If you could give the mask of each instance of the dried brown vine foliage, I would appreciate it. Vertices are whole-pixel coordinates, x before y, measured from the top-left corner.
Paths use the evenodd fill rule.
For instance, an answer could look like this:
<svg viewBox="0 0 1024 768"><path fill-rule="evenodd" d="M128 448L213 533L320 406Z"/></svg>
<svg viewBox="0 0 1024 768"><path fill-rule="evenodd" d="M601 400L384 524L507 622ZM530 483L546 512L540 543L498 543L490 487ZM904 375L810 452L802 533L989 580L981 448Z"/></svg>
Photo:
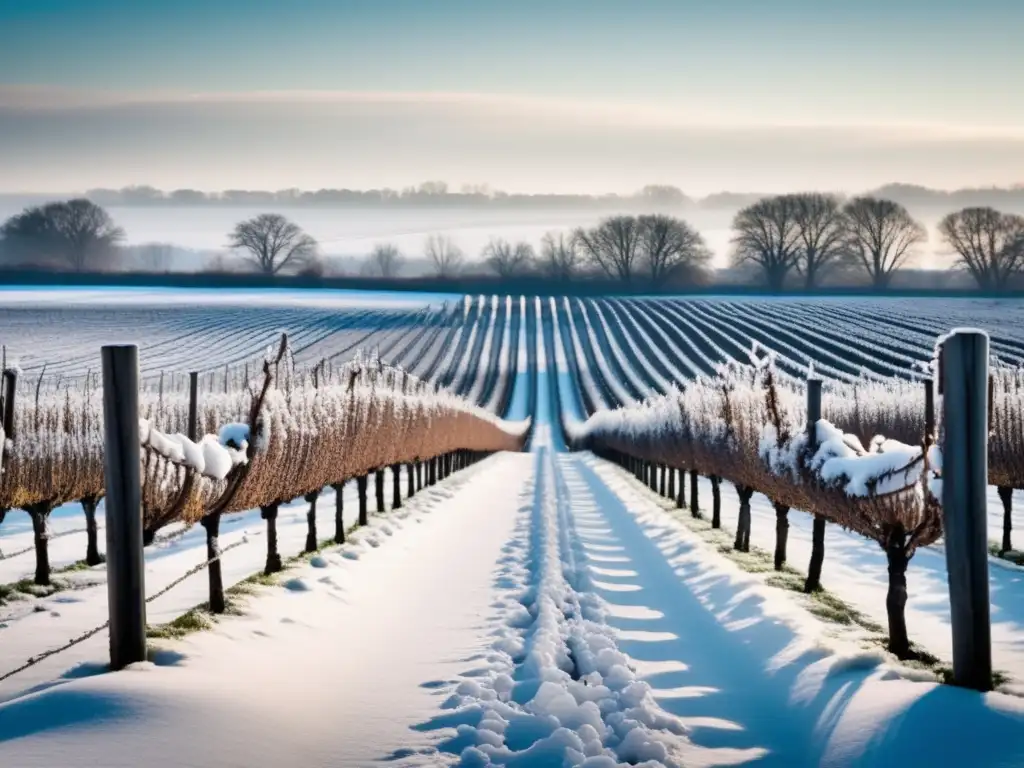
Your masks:
<svg viewBox="0 0 1024 768"><path fill-rule="evenodd" d="M521 431L447 393L436 394L431 386L377 361L355 361L338 367L321 362L307 370L297 369L286 349L276 359L201 377L198 417L200 434L215 434L226 424L237 423L249 426L248 462L235 468L224 480L212 480L149 450L142 451L144 528L151 532L175 520L190 523L214 511L239 511L294 498L382 467L421 460L461 448L478 451L521 450L523 439ZM42 502L55 505L104 495L102 394L93 375L80 380L59 379L20 380L15 405L16 437L6 454L0 485L0 508L19 508ZM158 382L146 382L140 393L140 415L165 434L186 433L188 421L188 376L169 375Z"/></svg>
<svg viewBox="0 0 1024 768"><path fill-rule="evenodd" d="M774 502L815 514L884 544L895 528L905 531L908 556L917 547L931 543L941 536L941 514L937 503L912 482L906 491L848 495L844 478L825 479L809 464L811 456L803 440L806 418L806 395L801 384L779 376L770 366L726 366L715 379L696 379L686 390L590 419L586 440L590 448L614 450L656 463L696 470L703 475L715 475L762 493ZM875 487L884 487L892 474L918 478L924 470L924 451L915 460L875 479ZM784 449L791 448L790 469L769 466L765 459L766 448ZM923 427L911 444L920 444Z"/></svg>

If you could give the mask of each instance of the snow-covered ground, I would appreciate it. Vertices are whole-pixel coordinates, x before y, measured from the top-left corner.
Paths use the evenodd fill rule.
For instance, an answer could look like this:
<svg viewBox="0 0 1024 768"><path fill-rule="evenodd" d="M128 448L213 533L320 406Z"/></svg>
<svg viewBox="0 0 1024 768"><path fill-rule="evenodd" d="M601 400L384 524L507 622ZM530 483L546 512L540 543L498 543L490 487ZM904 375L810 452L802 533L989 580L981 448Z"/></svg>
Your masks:
<svg viewBox="0 0 1024 768"><path fill-rule="evenodd" d="M214 629L175 643L158 643L153 663L115 674L92 676L105 653L105 638L97 637L78 648L81 661L40 686L42 690L0 705L0 750L6 764L28 767L65 765L87 755L101 766L135 766L144 752L147 765L316 765L367 764L401 749L416 751L429 746L430 734L409 727L439 710L438 690L486 646L493 567L510 536L518 508L517 490L529 472L529 457L506 454L476 466L414 497L402 510L377 518L370 529L353 535L353 542L318 555L307 565L284 574L281 588L264 589L248 603L245 616L224 618Z"/></svg>
<svg viewBox="0 0 1024 768"><path fill-rule="evenodd" d="M521 317L513 407L534 412L532 453L496 455L413 497L401 510L375 516L342 547L329 547L243 600L243 614L223 616L213 627L178 640L151 641L152 662L106 674L107 639L105 631L0 683L0 764L27 768L86 763L107 766L201 766L494 765L607 767L617 765L1010 766L1024 764L1024 698L1000 693L980 694L920 680L857 634L820 621L797 597L742 571L622 470L589 454L565 454L557 412L573 391L562 328L536 301L513 302ZM0 674L103 623L107 614L103 566L67 575L77 588L0 606ZM829 591L884 624L885 558L876 545L828 526L823 582ZM949 659L948 593L942 550L924 549L910 563L907 617L912 640ZM992 565L994 666L1024 682L1024 570ZM263 569L265 526L255 510L223 519L221 540L225 582L232 585ZM146 590L151 595L206 558L203 529L169 530L146 552ZM26 514L11 510L0 532L0 584L32 573L31 531ZM76 504L53 514L50 552L54 566L68 565L85 555L84 517ZM147 606L150 624L164 623L206 600L207 576L201 571ZM306 503L283 507L277 526L282 555L298 554L306 538ZM583 327L572 331L598 354L592 374L628 365L622 345L599 342ZM792 511L789 562L802 568L809 557L810 521ZM753 544L772 547L775 512L761 499L754 503ZM318 527L322 540L333 532L334 496L329 490L318 499ZM730 528L736 519L735 494L724 486L723 521ZM345 497L346 519L355 520L354 488ZM702 506L710 506L711 487L701 481ZM527 340L527 316L539 329ZM612 338L599 322L593 333Z"/></svg>
<svg viewBox="0 0 1024 768"><path fill-rule="evenodd" d="M214 628L178 641L157 641L153 662L113 674L100 674L106 650L102 634L8 682L0 710L0 748L9 764L31 768L87 759L105 766L154 765L430 765L609 766L618 764L677 765L1012 765L1024 760L1024 700L1001 694L986 695L905 679L878 653L843 640L784 593L743 572L688 529L619 469L588 455L560 453L554 379L542 365L537 380L537 424L532 455L497 455L416 496L402 511L377 517L356 543L329 549L250 598L243 616L225 616ZM971 739L937 739L935 724L955 722Z"/></svg>
<svg viewBox="0 0 1024 768"><path fill-rule="evenodd" d="M835 525L827 525L825 540L825 558L822 573L823 586L861 613L882 626L887 624L886 599L888 585L887 560L884 552L875 542ZM948 580L944 552L939 541L937 545L919 549L910 562L907 573L908 585L907 622L910 639L943 660L952 659L952 640ZM1008 676L1014 687L1024 691L1024 569L995 558L989 558L990 595L994 668ZM787 562L805 573L811 556L812 516L792 509L787 517L790 524L787 549ZM774 507L766 497L756 493L751 502L751 544L769 552L774 551L776 518ZM735 532L739 509L738 498L731 484L722 483L722 527ZM705 517L710 515L712 490L710 482L702 477L699 481L699 505ZM990 521L990 537L994 538L997 525L1001 527L1001 517ZM690 479L687 473L685 495L689 497ZM998 505L998 499L990 501L990 514Z"/></svg>

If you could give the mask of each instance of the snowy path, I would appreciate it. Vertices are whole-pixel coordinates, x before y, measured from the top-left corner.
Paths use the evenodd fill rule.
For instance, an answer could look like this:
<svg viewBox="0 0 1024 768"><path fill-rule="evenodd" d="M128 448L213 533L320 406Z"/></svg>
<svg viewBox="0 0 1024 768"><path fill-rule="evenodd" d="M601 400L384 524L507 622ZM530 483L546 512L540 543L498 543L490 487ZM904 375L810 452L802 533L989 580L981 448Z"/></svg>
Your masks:
<svg viewBox="0 0 1024 768"><path fill-rule="evenodd" d="M516 454L492 458L415 497L404 510L378 519L377 546L347 546L286 577L285 588L267 591L251 601L246 616L224 618L215 629L193 635L162 656L168 665L58 682L45 691L0 706L0 751L5 763L25 768L71 764L85 755L103 766L136 766L142 753L148 766L317 766L368 765L389 754L410 754L430 747L432 735L409 727L438 710L438 690L486 647L488 626L483 619L493 598L492 577L516 518L518 489L529 475L530 459ZM104 656L105 638L91 647L96 661Z"/></svg>
<svg viewBox="0 0 1024 768"><path fill-rule="evenodd" d="M955 688L900 680L869 654L836 655L819 641L823 629L818 621L787 600L782 593L763 588L691 534L612 466L591 457L563 456L565 480L598 594L608 602L609 622L618 632L618 647L628 655L662 707L686 725L691 743L686 765L727 765L756 760L757 765L921 765L938 764L1011 765L1024 758L1024 741L1018 736L1024 724L1024 705L1013 697L984 698ZM968 744L921 737L938 717L956 716L974 730Z"/></svg>

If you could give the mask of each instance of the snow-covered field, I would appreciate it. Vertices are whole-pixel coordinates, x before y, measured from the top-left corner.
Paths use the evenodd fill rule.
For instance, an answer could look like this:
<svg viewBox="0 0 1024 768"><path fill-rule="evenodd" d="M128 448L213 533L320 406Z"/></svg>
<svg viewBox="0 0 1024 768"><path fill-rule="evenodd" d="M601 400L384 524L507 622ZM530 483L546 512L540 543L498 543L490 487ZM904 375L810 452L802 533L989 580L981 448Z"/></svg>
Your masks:
<svg viewBox="0 0 1024 768"><path fill-rule="evenodd" d="M115 333L140 343L144 371L217 370L258 353L277 329L288 330L307 360L354 354L360 346L378 346L383 357L504 414L535 417L530 453L495 455L414 496L403 509L376 516L344 546L327 548L243 599L243 612L179 640L153 640L152 662L107 675L105 631L0 683L0 758L18 768L91 762L102 766L167 765L436 765L607 766L621 763L679 765L1017 765L1024 759L1024 653L1024 570L991 562L994 666L1009 676L1008 692L980 695L920 679L857 634L816 618L796 596L744 572L620 469L588 454L566 454L557 414L573 419L640 399L729 359L743 360L755 342L779 351L781 366L848 380L861 374L909 377L941 329L970 324L992 330L995 352L1012 364L1024 361L1024 316L1012 303L626 299L537 301L515 297L344 297L239 299L229 294L179 307L174 299L77 291L68 302L53 294L0 295L7 353L28 374L95 371L99 346ZM0 674L101 624L106 618L106 576L102 566L68 573L73 589L0 605ZM827 589L874 621L885 624L885 557L875 544L829 525L823 581ZM907 618L912 640L943 659L950 659L949 606L943 553L927 547L910 562ZM200 529L166 529L146 554L146 593L153 594L205 559L205 536ZM263 569L265 525L255 510L224 518L220 542L227 586ZM32 573L32 534L27 515L14 509L0 526L0 585ZM84 518L75 504L52 513L50 552L54 567L72 564L85 554ZM206 599L206 574L200 571L148 605L149 624L165 623ZM282 509L277 530L283 555L298 554L304 544L306 505L300 500ZM793 511L788 559L799 566L810 557L810 519ZM754 502L753 544L771 548L775 513L764 500ZM332 530L334 496L327 490L318 503L321 530ZM725 486L723 525L736 525L735 495ZM514 377L508 402L494 402L499 377ZM992 494L989 532L1001 531L1001 508ZM936 738L942 726L971 738ZM355 508L354 489L346 489L346 510Z"/></svg>

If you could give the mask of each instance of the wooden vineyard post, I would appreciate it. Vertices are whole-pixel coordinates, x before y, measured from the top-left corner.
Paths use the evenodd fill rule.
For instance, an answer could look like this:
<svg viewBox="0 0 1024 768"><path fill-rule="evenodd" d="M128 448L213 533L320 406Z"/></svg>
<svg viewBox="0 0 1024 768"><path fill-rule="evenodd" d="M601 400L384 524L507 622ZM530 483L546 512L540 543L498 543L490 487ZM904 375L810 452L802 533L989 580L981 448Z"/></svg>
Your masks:
<svg viewBox="0 0 1024 768"><path fill-rule="evenodd" d="M189 401L188 422L187 426L188 432L187 436L194 442L198 440L198 372L192 371L189 375Z"/></svg>
<svg viewBox="0 0 1024 768"><path fill-rule="evenodd" d="M824 556L826 520L823 516L815 514L813 519L812 540L812 552L804 587L804 592L809 594L820 588L820 579ZM807 421L806 425L807 443L807 457L813 456L818 446L816 425L821 419L821 395L822 381L818 379L807 379Z"/></svg>
<svg viewBox="0 0 1024 768"><path fill-rule="evenodd" d="M3 426L5 438L13 441L15 437L14 408L16 392L17 371L8 369L3 371L3 381L4 385L3 394Z"/></svg>
<svg viewBox="0 0 1024 768"><path fill-rule="evenodd" d="M14 441L15 437L14 410L14 402L16 391L17 372L6 368L6 347L4 347L3 360L3 380L2 401L2 411L0 411L0 423L3 427L5 439L0 447L0 471L6 462L7 455L7 440ZM0 508L0 524L4 521L8 509Z"/></svg>
<svg viewBox="0 0 1024 768"><path fill-rule="evenodd" d="M138 348L133 345L121 346L104 346L101 351L103 380L104 450L106 500L106 541L111 669L116 670L146 659L146 619L142 531L141 484L141 455L138 402Z"/></svg>
<svg viewBox="0 0 1024 768"><path fill-rule="evenodd" d="M942 510L951 607L953 651L953 678L955 684L983 691L991 690L992 680L986 498L988 474L988 392L989 342L987 333L963 329L946 338L940 345L942 409Z"/></svg>
<svg viewBox="0 0 1024 768"><path fill-rule="evenodd" d="M925 396L925 441L930 443L935 437L935 390L934 381L931 377L924 380Z"/></svg>

